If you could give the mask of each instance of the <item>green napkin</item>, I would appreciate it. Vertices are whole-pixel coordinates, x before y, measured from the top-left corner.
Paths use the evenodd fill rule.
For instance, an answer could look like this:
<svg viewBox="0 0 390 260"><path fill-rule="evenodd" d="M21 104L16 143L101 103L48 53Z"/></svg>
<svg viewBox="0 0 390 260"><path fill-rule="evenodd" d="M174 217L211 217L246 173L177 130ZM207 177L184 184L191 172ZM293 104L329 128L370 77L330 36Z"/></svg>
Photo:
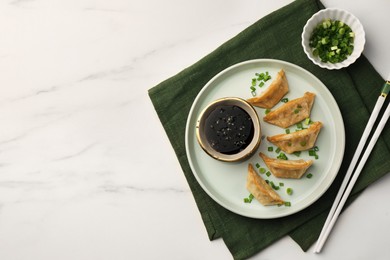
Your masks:
<svg viewBox="0 0 390 260"><path fill-rule="evenodd" d="M320 1L312 0L297 0L261 19L193 65L149 90L149 95L176 154L194 197L210 240L222 238L235 259L242 259L250 257L285 235L290 235L305 251L318 237L321 229L359 141L384 81L363 55L352 65L346 69L331 71L316 66L306 57L301 46L301 32L306 22L312 15L323 7ZM327 86L337 101L344 119L346 135L346 148L342 166L333 184L323 196L311 206L300 212L283 218L263 220L247 218L230 212L212 200L203 190L197 182L189 166L185 150L185 125L190 108L197 94L212 77L227 67L242 61L260 58L270 58L284 60L298 65L313 73ZM386 158L389 156L390 132L387 127L378 141L362 173L353 190L353 194L348 203L352 202L364 188L390 171L390 161Z"/></svg>

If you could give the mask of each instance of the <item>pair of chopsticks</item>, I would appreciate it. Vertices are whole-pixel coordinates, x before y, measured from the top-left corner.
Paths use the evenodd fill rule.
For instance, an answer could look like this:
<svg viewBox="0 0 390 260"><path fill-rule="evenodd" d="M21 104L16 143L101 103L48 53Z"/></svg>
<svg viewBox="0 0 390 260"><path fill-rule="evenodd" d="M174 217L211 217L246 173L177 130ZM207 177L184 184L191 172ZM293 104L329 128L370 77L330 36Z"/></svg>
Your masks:
<svg viewBox="0 0 390 260"><path fill-rule="evenodd" d="M390 102L387 107L360 161L356 169L355 168L356 165L368 138L373 127L374 123L375 123L387 96L390 91L390 73L378 99L360 140L350 165L345 176L339 191L333 204L322 230L314 250L315 253L320 253L322 248L326 241L348 197L359 175L369 156L381 133L390 115Z"/></svg>

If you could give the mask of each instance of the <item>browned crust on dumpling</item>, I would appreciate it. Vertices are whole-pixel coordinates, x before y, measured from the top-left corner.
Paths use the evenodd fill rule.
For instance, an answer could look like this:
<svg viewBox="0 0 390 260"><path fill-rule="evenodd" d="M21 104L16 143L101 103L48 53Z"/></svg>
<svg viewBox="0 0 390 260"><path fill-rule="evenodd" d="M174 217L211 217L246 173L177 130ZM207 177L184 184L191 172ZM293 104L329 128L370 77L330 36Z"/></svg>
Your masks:
<svg viewBox="0 0 390 260"><path fill-rule="evenodd" d="M278 194L273 190L271 186L264 181L264 179L259 176L254 169L252 165L253 164L248 164L248 171L246 188L259 202L265 206L270 205L280 205L284 203L284 202Z"/></svg>
<svg viewBox="0 0 390 260"><path fill-rule="evenodd" d="M254 106L260 107L263 108L267 108L269 109L275 106L289 90L288 82L285 73L283 69L278 72L278 73L275 79L265 91L258 96L251 98L247 99L248 102Z"/></svg>
<svg viewBox="0 0 390 260"><path fill-rule="evenodd" d="M290 154L297 151L302 151L307 150L313 147L315 143L319 133L323 125L321 122L318 121L311 124L309 128L288 134L280 134L272 136L267 136L267 140L277 146L285 152Z"/></svg>
<svg viewBox="0 0 390 260"><path fill-rule="evenodd" d="M274 176L280 178L291 178L298 179L302 177L308 168L312 165L313 161L311 160L306 161L302 159L296 160L287 160L277 159L271 158L260 152L260 156Z"/></svg>
<svg viewBox="0 0 390 260"><path fill-rule="evenodd" d="M281 127L286 128L292 125L305 119L310 117L311 110L315 99L315 94L310 92L306 92L302 97L292 100L286 103L280 107L270 112L263 118L265 122L276 125Z"/></svg>

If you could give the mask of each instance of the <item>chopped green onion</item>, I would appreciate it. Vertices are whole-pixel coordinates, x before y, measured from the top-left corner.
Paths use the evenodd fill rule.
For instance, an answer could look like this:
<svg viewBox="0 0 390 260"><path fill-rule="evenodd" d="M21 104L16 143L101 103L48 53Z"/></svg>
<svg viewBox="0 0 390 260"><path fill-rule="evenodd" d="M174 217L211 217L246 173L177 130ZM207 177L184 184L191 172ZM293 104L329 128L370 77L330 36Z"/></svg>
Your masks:
<svg viewBox="0 0 390 260"><path fill-rule="evenodd" d="M269 171L268 172L267 170L266 175L268 178L271 174L271 172Z"/></svg>
<svg viewBox="0 0 390 260"><path fill-rule="evenodd" d="M252 85L251 90L252 90L251 92L254 97L256 94L255 89L252 89L252 87L255 88L257 84L257 82L259 82L258 86L261 87L262 87L266 84L264 83L270 79L271 79L271 76L270 76L268 71L264 72L266 73L255 73L256 78L252 78L251 87Z"/></svg>
<svg viewBox="0 0 390 260"><path fill-rule="evenodd" d="M287 160L288 160L287 156L283 153L280 153L277 157L278 159Z"/></svg>
<svg viewBox="0 0 390 260"><path fill-rule="evenodd" d="M301 111L299 109L295 109L294 112L294 114L297 114Z"/></svg>
<svg viewBox="0 0 390 260"><path fill-rule="evenodd" d="M302 123L297 123L296 126L298 129L302 129L303 127Z"/></svg>
<svg viewBox="0 0 390 260"><path fill-rule="evenodd" d="M337 63L347 59L349 55L353 52L355 34L349 26L342 22L338 20L325 19L315 27L309 40L309 45L312 49L313 55L320 58L324 62Z"/></svg>
<svg viewBox="0 0 390 260"><path fill-rule="evenodd" d="M315 152L319 150L317 146L315 146L315 147L309 150L308 153L309 151L309 156L314 156L316 160L319 158L318 154Z"/></svg>
<svg viewBox="0 0 390 260"><path fill-rule="evenodd" d="M306 118L305 120L305 124L308 125L312 123L311 119L310 118Z"/></svg>
<svg viewBox="0 0 390 260"><path fill-rule="evenodd" d="M280 100L282 101L280 102L286 103L290 100L288 98L284 98Z"/></svg>
<svg viewBox="0 0 390 260"><path fill-rule="evenodd" d="M281 150L279 147L274 151L277 153L279 153Z"/></svg>
<svg viewBox="0 0 390 260"><path fill-rule="evenodd" d="M313 174L310 173L305 176L310 179L311 177L312 179Z"/></svg>
<svg viewBox="0 0 390 260"><path fill-rule="evenodd" d="M265 114L267 114L272 111L270 109L266 109L265 112Z"/></svg>
<svg viewBox="0 0 390 260"><path fill-rule="evenodd" d="M301 152L302 151L296 151L292 153L298 157L300 156Z"/></svg>
<svg viewBox="0 0 390 260"><path fill-rule="evenodd" d="M269 184L274 190L279 190L280 188L280 187L275 185L273 181L270 181Z"/></svg>
<svg viewBox="0 0 390 260"><path fill-rule="evenodd" d="M251 203L254 197L253 194L249 194L248 198L244 198L244 202L247 203Z"/></svg>
<svg viewBox="0 0 390 260"><path fill-rule="evenodd" d="M282 183L281 181L279 184L280 187L283 187L284 185L283 181Z"/></svg>
<svg viewBox="0 0 390 260"><path fill-rule="evenodd" d="M260 168L259 171L262 175L263 174L266 172L266 169L264 168Z"/></svg>
<svg viewBox="0 0 390 260"><path fill-rule="evenodd" d="M256 86L256 79L254 77L252 80L252 87Z"/></svg>
<svg viewBox="0 0 390 260"><path fill-rule="evenodd" d="M287 188L286 192L287 192L288 195L292 195L293 191L292 188Z"/></svg>
<svg viewBox="0 0 390 260"><path fill-rule="evenodd" d="M271 145L269 148L268 146L268 151L271 152L273 151L273 147Z"/></svg>
<svg viewBox="0 0 390 260"><path fill-rule="evenodd" d="M255 168L260 168L260 164L258 163L257 162L255 166L257 167Z"/></svg>
<svg viewBox="0 0 390 260"><path fill-rule="evenodd" d="M288 207L292 206L291 205L291 202L286 201L285 203L284 201L284 205Z"/></svg>
<svg viewBox="0 0 390 260"><path fill-rule="evenodd" d="M287 129L285 130L286 134L290 134L290 129Z"/></svg>
<svg viewBox="0 0 390 260"><path fill-rule="evenodd" d="M318 146L314 146L313 149L315 151L319 151L319 150Z"/></svg>

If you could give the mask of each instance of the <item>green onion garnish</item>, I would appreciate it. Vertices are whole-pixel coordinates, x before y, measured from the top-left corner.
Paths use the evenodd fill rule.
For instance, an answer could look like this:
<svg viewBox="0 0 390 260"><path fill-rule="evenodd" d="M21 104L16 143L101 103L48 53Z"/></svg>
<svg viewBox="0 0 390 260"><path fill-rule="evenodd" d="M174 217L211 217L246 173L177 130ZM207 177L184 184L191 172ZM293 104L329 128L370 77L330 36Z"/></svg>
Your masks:
<svg viewBox="0 0 390 260"><path fill-rule="evenodd" d="M274 151L277 153L279 153L281 150L279 147Z"/></svg>
<svg viewBox="0 0 390 260"><path fill-rule="evenodd" d="M265 112L265 114L267 114L272 111L270 109L266 109Z"/></svg>
<svg viewBox="0 0 390 260"><path fill-rule="evenodd" d="M309 156L314 156L316 160L317 159L319 158L319 157L317 153L315 152L319 151L319 148L316 146L314 147L307 152L309 152Z"/></svg>
<svg viewBox="0 0 390 260"><path fill-rule="evenodd" d="M263 87L264 86L266 81L267 81L272 78L271 77L268 72L267 70L265 73L255 73L255 76L258 78L252 78L251 87L251 92L253 96L256 96L256 91L255 93L257 82L259 82L258 86L261 87Z"/></svg>
<svg viewBox="0 0 390 260"><path fill-rule="evenodd" d="M273 181L270 181L269 184L274 190L279 190L280 188L280 187L275 185Z"/></svg>
<svg viewBox="0 0 390 260"><path fill-rule="evenodd" d="M260 168L260 164L258 163L257 162L255 166L257 167L255 168Z"/></svg>
<svg viewBox="0 0 390 260"><path fill-rule="evenodd" d="M259 171L262 175L263 174L266 172L266 169L264 168L260 168Z"/></svg>
<svg viewBox="0 0 390 260"><path fill-rule="evenodd" d="M305 120L305 124L308 125L312 123L311 119L310 118L306 118Z"/></svg>
<svg viewBox="0 0 390 260"><path fill-rule="evenodd" d="M283 153L280 153L277 157L278 159L287 160L288 160L287 156Z"/></svg>
<svg viewBox="0 0 390 260"><path fill-rule="evenodd" d="M292 195L293 191L292 188L287 188L286 192L287 192L288 195Z"/></svg>
<svg viewBox="0 0 390 260"><path fill-rule="evenodd" d="M281 181L279 184L280 187L283 187L284 185L283 181L282 183Z"/></svg>
<svg viewBox="0 0 390 260"><path fill-rule="evenodd" d="M252 81L252 87L256 86L256 78L253 78Z"/></svg>
<svg viewBox="0 0 390 260"><path fill-rule="evenodd" d="M310 173L305 176L310 179L311 177L312 179L313 174Z"/></svg>
<svg viewBox="0 0 390 260"><path fill-rule="evenodd" d="M285 129L286 134L290 134L290 129Z"/></svg>
<svg viewBox="0 0 390 260"><path fill-rule="evenodd" d="M273 147L271 145L269 148L268 146L268 151L271 152L273 151Z"/></svg>
<svg viewBox="0 0 390 260"><path fill-rule="evenodd" d="M271 172L269 171L268 172L267 170L266 175L268 178L271 174Z"/></svg>
<svg viewBox="0 0 390 260"><path fill-rule="evenodd" d="M298 157L300 156L301 152L302 151L297 151L292 153Z"/></svg>
<svg viewBox="0 0 390 260"><path fill-rule="evenodd" d="M286 103L290 100L288 98L284 98L280 100L282 101L280 102Z"/></svg>
<svg viewBox="0 0 390 260"><path fill-rule="evenodd" d="M284 205L288 207L292 206L291 205L291 202L286 201L285 203L284 201Z"/></svg>
<svg viewBox="0 0 390 260"><path fill-rule="evenodd" d="M302 123L300 122L296 124L296 126L298 129L302 129L303 127Z"/></svg>
<svg viewBox="0 0 390 260"><path fill-rule="evenodd" d="M253 194L249 194L248 198L244 198L244 203L251 203L254 197Z"/></svg>

